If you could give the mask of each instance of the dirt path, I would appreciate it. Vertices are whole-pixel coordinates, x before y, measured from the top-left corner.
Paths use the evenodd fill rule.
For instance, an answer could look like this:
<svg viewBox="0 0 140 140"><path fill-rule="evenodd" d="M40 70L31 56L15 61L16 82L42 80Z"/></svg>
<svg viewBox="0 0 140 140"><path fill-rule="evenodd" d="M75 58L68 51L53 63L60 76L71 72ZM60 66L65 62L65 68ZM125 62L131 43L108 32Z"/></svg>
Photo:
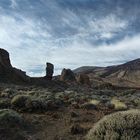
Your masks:
<svg viewBox="0 0 140 140"><path fill-rule="evenodd" d="M34 127L34 130L32 130L33 135L32 138L34 140L83 140L86 133L92 126L106 114L106 112L100 111L94 111L96 110L89 111L78 109L67 108L65 109L53 112L49 112L42 114L24 114L25 119L31 122ZM84 131L80 133L74 134L70 131L72 131L72 126L76 125L77 124L81 126L81 127Z"/></svg>

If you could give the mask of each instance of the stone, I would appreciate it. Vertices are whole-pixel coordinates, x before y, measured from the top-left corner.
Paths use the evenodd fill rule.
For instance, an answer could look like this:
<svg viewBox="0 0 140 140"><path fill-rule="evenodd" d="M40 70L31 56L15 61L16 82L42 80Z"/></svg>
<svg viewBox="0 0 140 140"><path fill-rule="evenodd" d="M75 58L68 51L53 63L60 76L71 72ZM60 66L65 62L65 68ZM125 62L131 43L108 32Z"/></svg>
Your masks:
<svg viewBox="0 0 140 140"><path fill-rule="evenodd" d="M46 76L45 76L47 80L52 80L54 71L54 65L50 63L47 63L46 66Z"/></svg>
<svg viewBox="0 0 140 140"><path fill-rule="evenodd" d="M88 75L84 74L79 74L77 77L77 82L81 84L90 85L90 80Z"/></svg>
<svg viewBox="0 0 140 140"><path fill-rule="evenodd" d="M9 56L9 54L6 50L2 49L0 49L0 65L4 66L5 67L12 67Z"/></svg>
<svg viewBox="0 0 140 140"><path fill-rule="evenodd" d="M62 81L70 82L71 81L76 81L75 75L74 74L72 70L68 69L63 69L61 74L60 79Z"/></svg>
<svg viewBox="0 0 140 140"><path fill-rule="evenodd" d="M29 78L24 71L22 71L13 67L12 66L10 60L9 53L5 50L0 48L0 81L3 82L10 82L14 83L12 82L16 83L14 82L18 83L23 82L28 82L29 80Z"/></svg>

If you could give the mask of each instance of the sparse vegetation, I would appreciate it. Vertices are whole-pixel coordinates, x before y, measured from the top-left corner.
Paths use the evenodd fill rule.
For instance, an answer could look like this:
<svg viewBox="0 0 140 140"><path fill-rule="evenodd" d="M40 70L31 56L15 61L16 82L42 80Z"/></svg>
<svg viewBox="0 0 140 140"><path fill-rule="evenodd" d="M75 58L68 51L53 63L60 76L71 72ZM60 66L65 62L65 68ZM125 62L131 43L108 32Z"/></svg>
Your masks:
<svg viewBox="0 0 140 140"><path fill-rule="evenodd" d="M11 98L17 94L17 91L10 88L6 88L6 89L2 91L1 96L1 97L10 98Z"/></svg>
<svg viewBox="0 0 140 140"><path fill-rule="evenodd" d="M75 91L70 89L66 90L60 92L60 91L52 93L47 88L25 87L14 88L16 89L10 88L2 89L0 100L0 109L9 109L11 108L17 111L30 121L31 121L32 125L37 127L38 133L33 132L34 134L33 139L42 137L40 138L43 140L47 137L41 136L44 132L46 136L46 129L50 133L55 133L57 128L57 135L59 140L61 134L63 139L67 134L67 140L73 139L74 140L83 140L83 138L86 134L89 129L98 121L104 116L113 112L121 110L125 110L129 108L138 108L139 104L139 93L137 90L136 94L130 95L132 94L118 94L126 91L122 91L106 90L95 90L89 91L83 90L83 91L79 89ZM14 137L13 133L17 130L15 129L8 129L7 137L11 137L11 133L15 139L22 139L27 138L27 133L23 129L19 129ZM115 132L109 132L114 138ZM59 127L61 127L64 131L59 131ZM50 139L54 139L55 136L51 136ZM8 127L11 128L11 126ZM110 139L110 137L107 138ZM8 140L10 139L5 139Z"/></svg>
<svg viewBox="0 0 140 140"><path fill-rule="evenodd" d="M83 109L90 110L96 110L97 108L98 107L94 104L90 103L85 103L81 105L82 110Z"/></svg>
<svg viewBox="0 0 140 140"><path fill-rule="evenodd" d="M95 125L89 132L86 138L86 140L139 140L140 138L140 110L131 110L127 111L119 112L106 116L96 124Z"/></svg>
<svg viewBox="0 0 140 140"><path fill-rule="evenodd" d="M90 100L89 103L96 105L97 105L101 102L98 100L97 100L93 99L95 100Z"/></svg>
<svg viewBox="0 0 140 140"><path fill-rule="evenodd" d="M5 99L1 98L0 101L0 109L5 109L10 108L11 104L11 100L9 99L3 98Z"/></svg>
<svg viewBox="0 0 140 140"><path fill-rule="evenodd" d="M23 124L23 120L21 116L16 112L10 109L4 109L0 110L0 122L1 126L3 124L5 127L10 126L15 126L15 128L17 124L22 125Z"/></svg>
<svg viewBox="0 0 140 140"><path fill-rule="evenodd" d="M12 103L13 108L18 109L16 110L20 111L28 110L29 109L28 105L30 101L31 103L31 99L30 96L24 95L17 95L16 97L15 95L11 101L11 105Z"/></svg>
<svg viewBox="0 0 140 140"><path fill-rule="evenodd" d="M24 130L24 126L25 128L26 124L23 118L16 112L10 109L2 109L4 110L0 110L0 130L4 133L0 133L0 138L3 140L27 140L27 135L25 131Z"/></svg>
<svg viewBox="0 0 140 140"><path fill-rule="evenodd" d="M84 128L83 128L78 124L73 124L70 129L70 132L74 135L84 133Z"/></svg>
<svg viewBox="0 0 140 140"><path fill-rule="evenodd" d="M119 100L115 99L112 99L111 101L111 105L112 103L114 105L114 109L117 110L126 110L128 108L127 105Z"/></svg>

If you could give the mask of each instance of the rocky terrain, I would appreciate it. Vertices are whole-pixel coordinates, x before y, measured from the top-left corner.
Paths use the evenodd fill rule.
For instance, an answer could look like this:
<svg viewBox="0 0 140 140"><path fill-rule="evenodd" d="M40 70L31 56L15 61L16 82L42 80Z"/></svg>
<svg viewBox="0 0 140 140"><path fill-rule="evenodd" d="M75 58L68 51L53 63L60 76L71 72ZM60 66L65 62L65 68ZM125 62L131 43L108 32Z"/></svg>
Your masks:
<svg viewBox="0 0 140 140"><path fill-rule="evenodd" d="M118 139L126 140L123 135L123 134L127 135L127 139L134 140L140 140L140 120L140 88L140 80L139 76L140 66L140 60L138 59L119 66L103 67L85 67L79 68L73 71L69 69L63 69L61 75L57 76L53 76L54 68L53 64L49 63L46 64L46 76L37 78L27 76L25 72L13 67L10 62L9 54L5 49L0 49L0 139L3 140L94 140L98 140L102 139L107 140L120 140ZM127 123L127 118L131 118L130 123L120 128L124 121L124 117ZM104 132L105 127L108 131ZM116 112L121 114L113 114ZM109 116L104 118L107 114ZM119 115L121 118L117 119ZM116 121L110 121L114 119ZM107 123L104 123L104 119ZM115 124L116 130L114 127Z"/></svg>
<svg viewBox="0 0 140 140"><path fill-rule="evenodd" d="M103 67L87 67L87 66L75 69L74 72L74 73L78 74L80 73L84 73L88 75L93 84L95 84L94 82L96 81L98 83L109 83L115 86L119 87L123 87L140 88L140 59L136 59L136 60L131 61L124 64L119 65L115 66Z"/></svg>

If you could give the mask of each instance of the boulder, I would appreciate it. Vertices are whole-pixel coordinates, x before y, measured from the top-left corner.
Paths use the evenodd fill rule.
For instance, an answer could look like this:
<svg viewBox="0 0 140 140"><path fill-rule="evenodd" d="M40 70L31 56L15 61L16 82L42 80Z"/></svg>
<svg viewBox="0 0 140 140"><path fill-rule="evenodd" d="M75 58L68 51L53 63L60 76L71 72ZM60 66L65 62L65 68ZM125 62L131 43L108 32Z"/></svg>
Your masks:
<svg viewBox="0 0 140 140"><path fill-rule="evenodd" d="M61 74L60 79L62 81L70 81L68 82L72 81L76 81L75 75L74 74L72 70L68 69L63 69Z"/></svg>
<svg viewBox="0 0 140 140"><path fill-rule="evenodd" d="M77 77L77 82L81 84L90 85L90 80L88 75L84 74L79 74Z"/></svg>
<svg viewBox="0 0 140 140"><path fill-rule="evenodd" d="M52 80L54 71L54 65L50 63L46 63L46 76L45 76L47 80Z"/></svg>

